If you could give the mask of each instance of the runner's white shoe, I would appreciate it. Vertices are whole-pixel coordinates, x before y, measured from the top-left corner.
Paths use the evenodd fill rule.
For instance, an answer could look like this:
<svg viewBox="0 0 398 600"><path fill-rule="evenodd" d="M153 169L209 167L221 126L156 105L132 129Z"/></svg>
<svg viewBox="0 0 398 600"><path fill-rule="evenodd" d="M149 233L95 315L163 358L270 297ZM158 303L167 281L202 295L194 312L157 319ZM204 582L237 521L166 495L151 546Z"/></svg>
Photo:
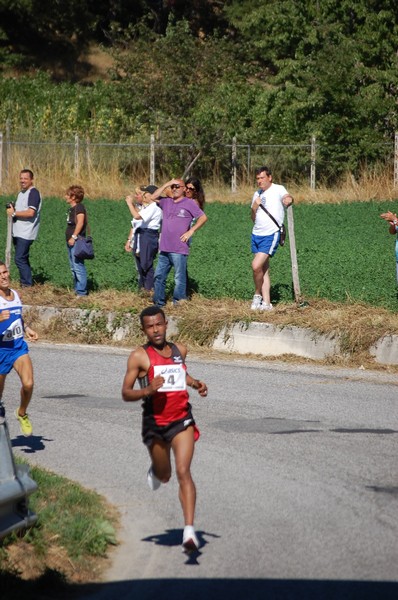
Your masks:
<svg viewBox="0 0 398 600"><path fill-rule="evenodd" d="M269 304L262 303L260 309L260 310L265 311L269 311L273 310L273 305L271 303Z"/></svg>
<svg viewBox="0 0 398 600"><path fill-rule="evenodd" d="M194 526L188 525L184 527L182 548L184 552L193 552L198 550L199 546L199 542L195 533Z"/></svg>
<svg viewBox="0 0 398 600"><path fill-rule="evenodd" d="M252 303L251 306L251 310L259 310L261 309L262 301L262 296L260 295L255 294L253 297Z"/></svg>
<svg viewBox="0 0 398 600"><path fill-rule="evenodd" d="M154 475L152 465L151 466L148 471L147 476L147 481L148 485L152 491L156 491L160 486L161 485L161 481Z"/></svg>

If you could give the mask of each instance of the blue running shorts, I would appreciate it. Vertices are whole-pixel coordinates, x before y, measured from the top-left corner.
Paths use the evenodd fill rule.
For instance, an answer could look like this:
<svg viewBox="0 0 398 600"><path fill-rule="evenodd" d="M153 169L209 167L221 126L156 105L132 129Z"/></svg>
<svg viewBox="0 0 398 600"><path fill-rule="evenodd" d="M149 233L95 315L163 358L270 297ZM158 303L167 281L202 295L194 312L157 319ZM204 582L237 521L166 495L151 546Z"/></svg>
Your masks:
<svg viewBox="0 0 398 600"><path fill-rule="evenodd" d="M16 350L12 349L0 348L0 375L7 375L12 369L14 364L19 357L29 353L27 343L24 341L22 346Z"/></svg>
<svg viewBox="0 0 398 600"><path fill-rule="evenodd" d="M252 234L251 249L252 253L256 254L260 252L267 254L272 257L275 253L279 244L280 234L279 230L273 234L268 236L260 236Z"/></svg>

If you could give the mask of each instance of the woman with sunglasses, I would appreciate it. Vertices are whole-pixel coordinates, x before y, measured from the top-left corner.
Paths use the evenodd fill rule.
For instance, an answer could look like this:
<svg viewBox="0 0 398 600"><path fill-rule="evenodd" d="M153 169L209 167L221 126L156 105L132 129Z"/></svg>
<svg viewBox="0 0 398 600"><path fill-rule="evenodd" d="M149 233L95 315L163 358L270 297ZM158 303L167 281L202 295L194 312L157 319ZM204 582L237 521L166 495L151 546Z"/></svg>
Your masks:
<svg viewBox="0 0 398 600"><path fill-rule="evenodd" d="M192 198L198 205L201 210L204 210L205 200L205 196L203 188L200 180L194 177L191 177L187 179L185 184L187 197Z"/></svg>
<svg viewBox="0 0 398 600"><path fill-rule="evenodd" d="M186 180L185 186L186 188L186 196L193 199L197 204L202 211L204 211L205 199L205 194L200 180L194 177L191 177ZM191 297L192 293L197 290L197 287L191 279L190 281L188 269L186 274L187 288L187 298ZM188 243L190 245L191 241L190 239ZM191 223L194 224L195 220Z"/></svg>

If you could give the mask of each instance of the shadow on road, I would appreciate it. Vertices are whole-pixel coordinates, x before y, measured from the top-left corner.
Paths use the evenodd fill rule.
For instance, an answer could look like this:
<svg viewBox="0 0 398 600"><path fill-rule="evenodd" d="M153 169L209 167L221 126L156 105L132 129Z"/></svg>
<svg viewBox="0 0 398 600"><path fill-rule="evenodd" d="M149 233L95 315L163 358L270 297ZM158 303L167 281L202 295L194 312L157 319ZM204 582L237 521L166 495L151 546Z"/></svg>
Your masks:
<svg viewBox="0 0 398 600"><path fill-rule="evenodd" d="M157 545L173 547L176 546L181 546L181 542L183 533L183 529L169 529L164 533L152 535L142 539L142 541L151 542ZM196 534L199 541L200 549L204 547L208 542L205 537L219 538L219 535L203 531L196 531ZM202 554L200 550L187 554L186 564L195 565L199 565L199 558Z"/></svg>
<svg viewBox="0 0 398 600"><path fill-rule="evenodd" d="M29 437L25 437L21 435L12 439L11 442L13 448L20 448L20 451L29 454L34 454L34 453L45 449L45 442L50 442L54 440L50 439L41 436L37 436L33 435Z"/></svg>
<svg viewBox="0 0 398 600"><path fill-rule="evenodd" d="M148 600L153 598L179 600L219 600L224 597L230 600L396 600L398 596L398 582L382 582L293 580L267 579L197 579L193 578L126 581L81 585L69 585L63 582L62 578L58 573L50 571L35 581L23 581L12 575L0 575L0 596L2 600L19 600L24 597L34 600L105 600Z"/></svg>

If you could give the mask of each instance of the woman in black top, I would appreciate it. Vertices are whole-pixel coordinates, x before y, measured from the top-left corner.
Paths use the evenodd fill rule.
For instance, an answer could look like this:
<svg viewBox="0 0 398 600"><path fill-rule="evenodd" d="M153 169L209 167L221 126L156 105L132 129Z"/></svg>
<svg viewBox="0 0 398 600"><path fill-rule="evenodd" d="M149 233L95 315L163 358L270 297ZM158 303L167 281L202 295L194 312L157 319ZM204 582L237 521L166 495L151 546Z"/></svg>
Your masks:
<svg viewBox="0 0 398 600"><path fill-rule="evenodd" d="M75 248L75 243L79 235L86 236L87 216L86 210L82 202L84 198L84 190L81 186L73 185L66 190L65 198L70 208L67 215L66 239L69 261L74 283L74 288L76 295L81 296L87 295L87 274L83 259L76 258L74 254Z"/></svg>

